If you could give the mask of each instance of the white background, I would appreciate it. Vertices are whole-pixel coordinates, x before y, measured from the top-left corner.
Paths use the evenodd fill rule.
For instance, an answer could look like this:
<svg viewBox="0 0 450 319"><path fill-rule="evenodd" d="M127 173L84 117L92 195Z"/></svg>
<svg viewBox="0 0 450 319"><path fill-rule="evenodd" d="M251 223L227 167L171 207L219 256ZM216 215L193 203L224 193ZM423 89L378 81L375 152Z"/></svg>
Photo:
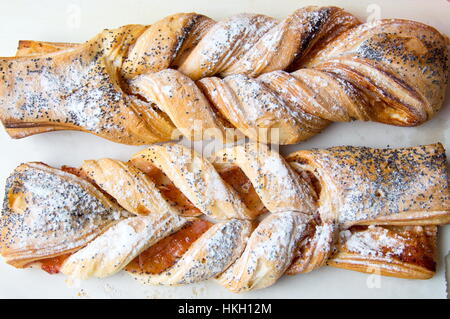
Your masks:
<svg viewBox="0 0 450 319"><path fill-rule="evenodd" d="M281 19L300 7L313 4L341 6L364 20L379 9L381 18L405 18L420 21L433 26L450 36L450 3L445 0L347 1L319 1L279 0L271 1L241 0L226 1L188 0L140 1L126 0L62 0L19 1L0 1L0 57L13 55L19 39L26 39L68 42L83 42L105 28L112 28L127 24L149 24L173 13L197 11L218 20L233 14L245 12L263 13ZM226 297L257 298L413 298L446 298L444 256L450 249L450 227L441 228L439 241L440 251L438 272L433 279L420 281L381 277L380 288L369 288L367 282L370 277L366 274L326 267L308 274L282 278L273 287L240 295L232 294L212 281L183 287L154 287L141 285L124 273L102 280L90 280L82 283L77 287L68 287L62 274L51 276L39 270L17 270L0 262L0 298L72 298L107 297L130 298L222 298ZM10 172L21 162L42 161L54 166L67 165L80 166L82 159L109 157L125 160L142 148L115 144L86 133L74 132L57 132L38 135L20 140L13 140L0 128L0 189L4 189L4 182ZM402 128L373 123L336 123L319 135L302 144L282 148L281 153L286 154L293 150L341 145L355 145L375 147L394 146L412 146L440 141L450 150L450 97L450 93L447 89L447 99L443 109L434 119L417 128Z"/></svg>

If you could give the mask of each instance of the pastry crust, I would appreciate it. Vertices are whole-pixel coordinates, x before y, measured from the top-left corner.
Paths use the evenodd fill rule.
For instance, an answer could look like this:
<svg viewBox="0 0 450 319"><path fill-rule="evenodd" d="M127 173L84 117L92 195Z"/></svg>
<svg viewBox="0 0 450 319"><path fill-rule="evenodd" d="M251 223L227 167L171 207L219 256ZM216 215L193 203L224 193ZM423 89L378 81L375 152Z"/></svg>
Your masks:
<svg viewBox="0 0 450 319"><path fill-rule="evenodd" d="M229 266L235 262L245 248L252 229L252 225L249 221L232 219L232 220L218 223L213 226L196 241L192 245L184 255L171 267L157 275L151 274L131 272L131 275L136 278L144 284L161 285L182 285L211 279L225 271Z"/></svg>
<svg viewBox="0 0 450 319"><path fill-rule="evenodd" d="M225 165L227 169L231 169L230 165L239 167L255 187L256 192L267 210L272 213L287 211L295 211L310 214L317 210L316 195L310 184L305 181L292 169L278 153L261 144L252 143L249 143L231 148L226 148L216 153L212 156L215 167L220 170Z"/></svg>
<svg viewBox="0 0 450 319"><path fill-rule="evenodd" d="M61 268L62 273L76 279L87 279L93 276L100 278L110 276L121 270L133 260L138 255L147 248L182 227L187 220L174 214L160 214L156 213L145 216L132 217L121 221L110 228L104 233L99 236L86 247L79 250L66 259Z"/></svg>
<svg viewBox="0 0 450 319"><path fill-rule="evenodd" d="M436 269L435 254L436 256L436 248L437 226L412 226L382 227L373 225L363 230L353 229L342 231L335 253L326 263L330 266L363 272L374 273L386 276L405 278L427 279L432 277Z"/></svg>
<svg viewBox="0 0 450 319"><path fill-rule="evenodd" d="M128 211L137 215L172 214L177 214L178 212L163 196L153 181L144 173L129 163L105 158L106 159L84 161L80 169L84 173L112 197L116 199L118 203ZM125 186L128 191L123 191Z"/></svg>
<svg viewBox="0 0 450 319"><path fill-rule="evenodd" d="M0 242L1 254L8 263L16 267L24 267L36 260L63 255L79 249L91 241L128 214L125 210L107 198L104 194L91 184L76 176L48 166L43 163L31 163L19 165L9 177L6 183L6 190L0 223L1 231Z"/></svg>
<svg viewBox="0 0 450 319"><path fill-rule="evenodd" d="M434 144L419 147L399 149L376 149L361 147L336 147L325 150L297 151L286 158L297 171L309 171L319 180L321 187L319 207L321 218L327 220L332 219L345 226L360 225L413 225L444 224L450 222L450 216L448 210L450 203L447 174L445 150L441 144Z"/></svg>
<svg viewBox="0 0 450 319"><path fill-rule="evenodd" d="M436 242L437 226L450 222L449 191L444 149L441 144L399 149L373 149L361 147L336 147L328 149L295 152L284 159L265 145L249 143L220 151L209 161L185 147L171 143L153 146L136 154L129 163L108 159L85 161L81 169L54 169L42 164L31 163L20 165L8 180L1 224L1 253L12 265L19 267L51 257L69 254L60 270L71 277L82 278L109 276L125 268L135 277L146 284L178 285L216 278L218 283L235 293L272 286L283 274L306 273L324 265L403 278L426 279L434 275L436 264ZM170 185L166 180L173 180L172 192L185 194L188 203L210 218L226 219L211 226L209 222L196 219L200 226L189 235L189 230L174 238L193 217L186 218L179 205L170 205L159 184ZM52 208L69 205L58 197L62 193L77 199L82 198L77 194L90 194L66 209L70 219L47 219ZM148 249L157 247L164 237L166 241L161 247L169 250L161 254L148 253L142 260L138 257ZM34 244L31 256L20 251L23 238ZM16 221L28 216L34 217L25 221L31 225L47 223L45 227L23 227ZM84 208L100 201L102 205L81 215ZM182 246L176 254L168 241ZM164 262L164 253L171 253L169 262ZM132 260L139 266L126 268ZM39 186L45 176L45 186ZM58 232L61 227L66 229L65 233ZM149 267L140 264L149 261ZM266 212L268 216L258 216Z"/></svg>
<svg viewBox="0 0 450 319"><path fill-rule="evenodd" d="M254 289L259 289L267 287L273 284L281 277L292 262L295 256L296 247L300 241L306 237L307 231L307 226L312 216L293 211L285 211L272 214L263 220L258 226L252 234L243 253L235 263L218 277L218 282L231 291L236 293L248 291Z"/></svg>
<svg viewBox="0 0 450 319"><path fill-rule="evenodd" d="M211 163L193 151L177 144L168 143L163 145L153 145L143 151L136 153L131 159L131 163L139 161L141 166L143 161L162 171L189 200L204 214L213 218L220 219L240 218L241 219L254 219L257 215L248 209L245 204L239 198L234 189L227 184L219 175Z"/></svg>
<svg viewBox="0 0 450 319"><path fill-rule="evenodd" d="M16 57L0 59L0 73L3 79L0 83L0 118L11 137L17 138L55 130L78 130L92 133L115 142L138 145L177 139L181 134L195 140L213 136L225 140L245 136L264 143L294 144L319 133L332 121L367 120L402 126L418 125L431 118L442 106L448 79L447 39L434 29L414 21L391 19L362 24L352 15L337 7L304 7L280 21L259 14L239 14L217 23L208 17L193 13L174 14L150 26L132 25L105 31L83 44L73 44L21 41Z"/></svg>

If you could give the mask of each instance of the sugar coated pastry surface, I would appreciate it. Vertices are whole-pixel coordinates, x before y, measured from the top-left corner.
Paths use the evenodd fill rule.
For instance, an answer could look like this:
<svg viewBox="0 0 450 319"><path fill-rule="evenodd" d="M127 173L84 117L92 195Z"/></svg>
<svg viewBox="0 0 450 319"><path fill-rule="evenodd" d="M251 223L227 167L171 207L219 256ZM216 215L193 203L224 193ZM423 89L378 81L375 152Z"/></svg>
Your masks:
<svg viewBox="0 0 450 319"><path fill-rule="evenodd" d="M52 168L40 163L21 164L11 175L6 185L4 206L0 220L0 253L8 263L19 268L37 265L49 273L61 272L72 278L108 277L123 269L144 284L181 285L212 279L233 292L244 292L273 285L281 276L307 273L325 265L364 272L377 268L382 275L414 279L428 279L436 272L437 227L450 222L450 197L444 148L439 144L397 149L377 149L350 146L298 151L284 158L263 144L249 143L220 150L208 159L183 146L168 143L152 146L137 153L127 162L110 159L86 160L80 168Z"/></svg>

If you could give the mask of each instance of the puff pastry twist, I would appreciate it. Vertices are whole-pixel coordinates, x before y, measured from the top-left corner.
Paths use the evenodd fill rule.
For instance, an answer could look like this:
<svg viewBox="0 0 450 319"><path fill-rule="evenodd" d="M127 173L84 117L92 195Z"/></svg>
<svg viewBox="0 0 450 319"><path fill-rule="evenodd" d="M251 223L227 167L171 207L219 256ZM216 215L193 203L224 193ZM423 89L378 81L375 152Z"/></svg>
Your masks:
<svg viewBox="0 0 450 319"><path fill-rule="evenodd" d="M196 139L211 135L229 139L226 127L236 127L240 133L260 142L295 143L318 133L332 121L370 120L391 124L408 126L417 125L429 119L441 108L448 79L447 39L433 28L417 22L393 19L361 24L354 16L336 7L305 7L280 21L263 15L241 14L219 22L198 14L176 14L149 26L131 25L103 32L88 42L80 45L26 41L21 41L17 57L0 59L0 104L0 117L9 134L16 138L49 131L66 129L87 131L116 142L131 144L144 144L172 140L180 134Z"/></svg>
<svg viewBox="0 0 450 319"><path fill-rule="evenodd" d="M20 268L38 262L45 266L62 263L61 272L76 278L105 277L124 269L145 283L171 285L186 284L214 278L231 291L240 292L269 286L285 273L294 274L307 272L326 264L337 267L407 278L430 278L435 271L436 225L450 222L450 201L444 148L439 144L401 149L375 149L355 147L339 147L323 150L301 151L292 154L285 159L262 144L246 144L220 151L209 161L193 151L176 144L153 145L138 153L127 163L110 159L85 161L80 169L67 168L55 169L40 163L21 164L7 180L4 205L0 223L0 252L7 262ZM221 221L214 224L198 217L202 214ZM258 223L254 219L265 212L271 212Z"/></svg>

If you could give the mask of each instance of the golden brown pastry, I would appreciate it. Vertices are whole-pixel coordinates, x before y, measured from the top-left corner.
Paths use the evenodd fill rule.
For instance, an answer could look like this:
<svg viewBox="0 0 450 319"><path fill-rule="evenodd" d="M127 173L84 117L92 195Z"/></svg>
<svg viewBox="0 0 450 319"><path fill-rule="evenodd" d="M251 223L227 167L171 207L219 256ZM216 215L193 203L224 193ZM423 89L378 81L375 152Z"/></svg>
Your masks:
<svg viewBox="0 0 450 319"><path fill-rule="evenodd" d="M18 138L53 130L78 130L90 132L116 142L128 144L147 144L175 139L182 135L195 139L210 137L230 139L244 135L261 142L296 143L319 133L332 121L370 120L395 125L411 126L420 124L431 118L442 106L447 81L448 55L446 38L433 28L414 21L392 19L362 24L352 15L336 7L304 7L281 21L263 15L241 14L217 23L207 17L193 13L172 15L150 26L132 25L105 31L83 44L74 44L21 41L16 57L0 59L0 118L11 137Z"/></svg>
<svg viewBox="0 0 450 319"><path fill-rule="evenodd" d="M367 227L353 227L347 230L341 231L338 241L336 252L327 260L327 264L335 267L359 271L377 273L387 276L391 276L403 278L408 278L427 279L432 277L436 268L436 246L437 226L386 226L384 227L372 225Z"/></svg>
<svg viewBox="0 0 450 319"><path fill-rule="evenodd" d="M64 171L33 163L19 166L8 181L1 223L1 253L13 266L22 267L38 263L49 273L61 272L73 278L107 277L123 269L145 284L180 285L214 278L222 285L235 293L272 286L283 274L306 273L324 265L403 278L427 279L434 275L436 264L437 226L450 222L450 198L444 148L439 144L399 149L375 149L360 147L338 147L322 150L298 151L285 158L262 144L248 143L219 151L208 161L190 149L171 143L150 147L134 155L128 163L110 159L85 161L80 169L64 167ZM80 185L96 194L95 198L115 207L97 219L96 211L89 211L90 223L85 222L86 217L80 213L91 201L80 201L75 185ZM60 205L59 194L67 194L72 200L70 208L71 219L64 219L67 234L59 234L61 220L48 218L42 213ZM33 256L11 259L11 243L22 243L21 238L40 239L33 247ZM31 225L46 222L47 227L18 227L16 222L25 216L33 216ZM96 227L95 235L82 237L93 221L99 226L103 220L106 227ZM50 181L43 189L38 187L44 175L36 173L37 168L46 172L45 179ZM62 249L54 250L54 240L65 243ZM54 203L50 190L57 191ZM197 212L208 217L203 219Z"/></svg>
<svg viewBox="0 0 450 319"><path fill-rule="evenodd" d="M7 262L16 267L22 267L36 260L64 254L78 250L128 214L124 209L106 197L103 193L90 183L76 176L48 166L44 164L32 162L18 166L7 180L5 199L0 221L1 230L0 245L1 253Z"/></svg>
<svg viewBox="0 0 450 319"><path fill-rule="evenodd" d="M435 236L427 235L431 230L425 226L444 224L450 222L449 207L450 201L448 185L445 151L440 143L420 147L389 150L358 147L337 147L326 150L298 151L286 157L292 167L303 174L306 172L320 192L319 207L318 213L322 222L319 232L314 235L311 247L307 247L306 253L291 265L290 274L308 271L327 262L327 258L318 258L319 262L310 256L310 251L319 249L320 253L326 252L329 258L332 253L330 236L334 232L334 242L338 239L338 231L343 231L362 246L369 246L378 241L381 247L375 245L376 257L365 249L352 251L357 256L353 259L345 253L348 243L341 238L339 251L336 262L330 261L331 265L357 270L375 268L381 263L380 273L401 277L428 278L434 270L434 263L421 263L422 258L434 259ZM388 225L389 232L381 237L391 238L384 246L379 234L372 229L370 225ZM393 249L397 249L396 260L396 267L388 267L394 255L389 249L389 241ZM389 225L407 226L396 231ZM423 236L418 245L411 243L418 243L416 239L418 235ZM323 229L326 224L335 224L334 228L327 226ZM365 231L358 235L351 235L361 230ZM366 241L360 239L361 234L365 235ZM411 230L412 225L421 227ZM339 257L343 260L339 265ZM402 236L407 239L401 241ZM305 260L311 264L305 264Z"/></svg>

